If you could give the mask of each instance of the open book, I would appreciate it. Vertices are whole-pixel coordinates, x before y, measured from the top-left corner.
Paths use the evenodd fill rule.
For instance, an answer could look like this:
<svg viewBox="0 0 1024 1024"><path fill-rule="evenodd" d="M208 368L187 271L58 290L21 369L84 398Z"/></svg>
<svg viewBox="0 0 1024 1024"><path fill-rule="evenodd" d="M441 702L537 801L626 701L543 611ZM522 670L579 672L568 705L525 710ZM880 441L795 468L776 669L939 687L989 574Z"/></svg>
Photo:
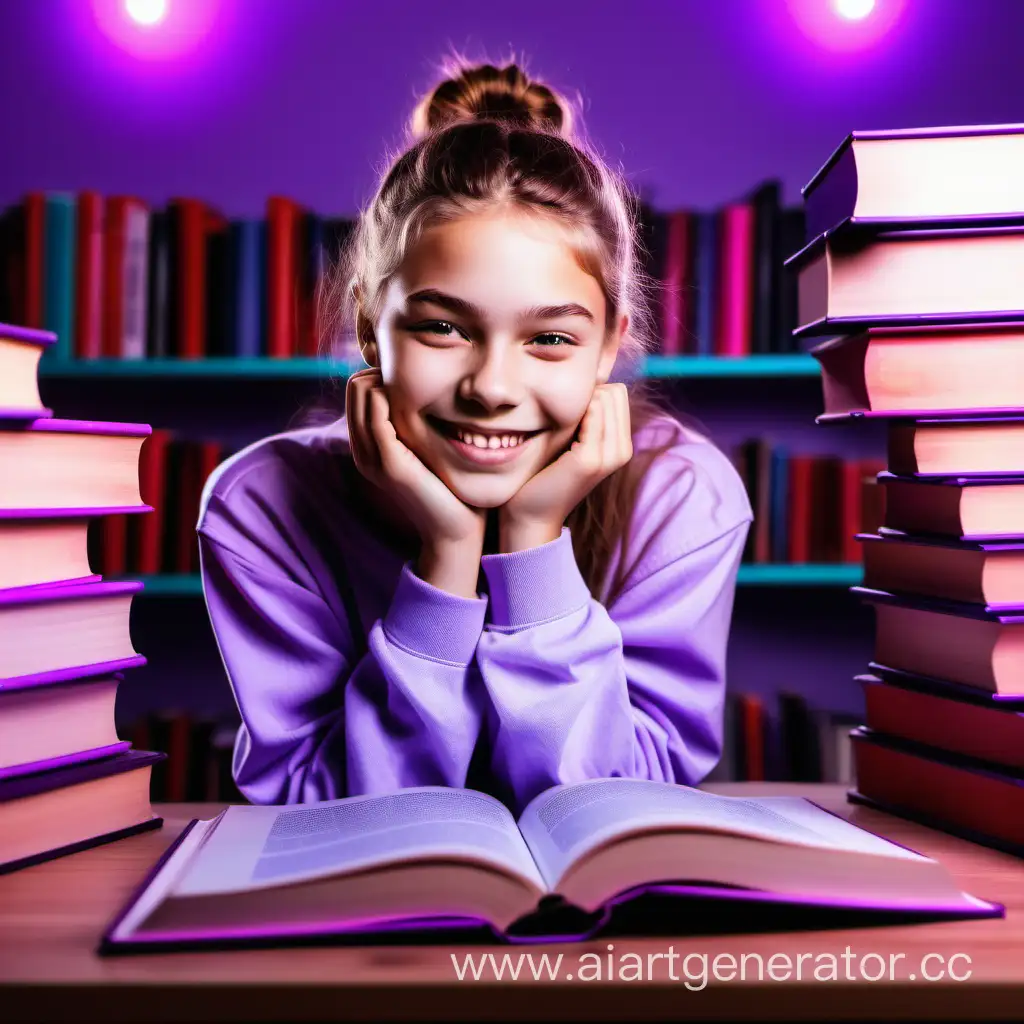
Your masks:
<svg viewBox="0 0 1024 1024"><path fill-rule="evenodd" d="M502 936L542 935L543 904L559 903L595 918L579 935L592 933L610 904L653 889L672 895L713 891L753 898L968 917L1002 916L1003 908L960 892L942 864L874 835L800 797L741 798L715 795L685 786L639 780L605 779L552 788L533 799L517 822L501 802L475 791L435 787L412 788L381 796L355 797L298 806L231 806L212 820L194 820L107 930L100 951L239 939L369 932L455 922L489 926Z"/></svg>

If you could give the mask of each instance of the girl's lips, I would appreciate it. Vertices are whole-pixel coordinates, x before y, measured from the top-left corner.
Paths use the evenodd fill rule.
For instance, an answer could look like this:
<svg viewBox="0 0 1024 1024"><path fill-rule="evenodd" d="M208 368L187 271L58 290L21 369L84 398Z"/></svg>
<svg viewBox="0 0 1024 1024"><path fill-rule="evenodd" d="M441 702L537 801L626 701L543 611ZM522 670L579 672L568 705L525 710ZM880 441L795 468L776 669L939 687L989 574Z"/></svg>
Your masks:
<svg viewBox="0 0 1024 1024"><path fill-rule="evenodd" d="M531 444L536 435L525 439L515 446L491 448L482 448L464 442L455 437L445 436L445 440L454 448L459 456L469 462L479 465L496 465L510 462L517 458L523 450Z"/></svg>
<svg viewBox="0 0 1024 1024"><path fill-rule="evenodd" d="M499 465L513 461L529 446L540 432L534 433L520 441L517 445L505 447L483 448L464 442L452 434L450 426L440 421L430 419L431 426L454 450L457 455L466 462L476 465Z"/></svg>

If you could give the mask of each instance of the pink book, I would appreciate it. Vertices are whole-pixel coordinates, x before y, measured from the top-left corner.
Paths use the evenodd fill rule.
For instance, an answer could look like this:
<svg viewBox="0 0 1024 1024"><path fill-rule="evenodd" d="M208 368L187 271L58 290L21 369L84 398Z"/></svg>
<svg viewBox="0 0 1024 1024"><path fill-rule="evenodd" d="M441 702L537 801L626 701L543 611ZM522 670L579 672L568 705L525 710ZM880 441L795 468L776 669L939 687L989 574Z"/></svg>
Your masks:
<svg viewBox="0 0 1024 1024"><path fill-rule="evenodd" d="M794 335L837 335L872 326L933 325L1006 322L1024 319L1021 281L1024 276L1024 214L1013 225L964 227L959 229L870 231L842 229L818 237L786 262L786 267L798 277L798 323Z"/></svg>
<svg viewBox="0 0 1024 1024"><path fill-rule="evenodd" d="M741 357L750 354L752 347L755 241L755 207L750 203L727 205L722 211L720 223L721 247L719 266L718 317L718 329L715 341L715 353L720 356Z"/></svg>
<svg viewBox="0 0 1024 1024"><path fill-rule="evenodd" d="M138 655L133 646L130 630L130 613L134 596L144 588L141 581L103 581L76 585L16 588L0 592L0 687L23 685L32 679L50 682L81 676L85 671L118 670L134 663Z"/></svg>
<svg viewBox="0 0 1024 1024"><path fill-rule="evenodd" d="M0 324L0 426L38 418L52 416L52 411L43 405L38 386L38 367L43 354L57 342L57 335L51 332L7 324Z"/></svg>
<svg viewBox="0 0 1024 1024"><path fill-rule="evenodd" d="M103 514L122 509L136 511L147 509L140 492L139 460L143 444L153 431L145 424L42 418L0 429L0 478L5 482L0 491L0 508L23 516L39 509L50 515L56 509L99 509Z"/></svg>
<svg viewBox="0 0 1024 1024"><path fill-rule="evenodd" d="M938 225L1014 219L1024 210L1024 177L1019 173L1024 157L1024 125L1020 124L935 127L880 131L858 131L850 133L803 189L808 237L815 237L845 221L880 224L899 222Z"/></svg>

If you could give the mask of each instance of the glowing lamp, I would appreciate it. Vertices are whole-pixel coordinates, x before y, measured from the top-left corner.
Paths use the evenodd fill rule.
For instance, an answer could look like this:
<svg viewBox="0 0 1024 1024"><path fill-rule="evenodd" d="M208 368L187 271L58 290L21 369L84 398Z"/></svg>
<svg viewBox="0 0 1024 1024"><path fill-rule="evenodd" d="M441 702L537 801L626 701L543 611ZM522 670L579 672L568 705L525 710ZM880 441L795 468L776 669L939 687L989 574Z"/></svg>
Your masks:
<svg viewBox="0 0 1024 1024"><path fill-rule="evenodd" d="M128 16L137 24L143 26L154 26L163 20L167 13L167 6L168 0L125 0L125 10Z"/></svg>
<svg viewBox="0 0 1024 1024"><path fill-rule="evenodd" d="M875 6L875 0L835 0L834 5L837 13L842 17L848 20L855 21L866 18L873 10Z"/></svg>

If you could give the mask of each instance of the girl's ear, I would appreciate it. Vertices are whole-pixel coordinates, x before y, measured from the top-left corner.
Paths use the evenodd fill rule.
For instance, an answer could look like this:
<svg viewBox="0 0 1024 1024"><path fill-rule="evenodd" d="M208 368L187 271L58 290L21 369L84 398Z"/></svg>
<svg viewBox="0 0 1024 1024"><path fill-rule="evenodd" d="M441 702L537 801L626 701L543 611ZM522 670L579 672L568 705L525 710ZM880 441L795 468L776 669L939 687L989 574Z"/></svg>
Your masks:
<svg viewBox="0 0 1024 1024"><path fill-rule="evenodd" d="M380 364L378 347L372 323L364 315L361 309L357 309L356 316L356 331L359 348L364 361L371 367L379 368Z"/></svg>
<svg viewBox="0 0 1024 1024"><path fill-rule="evenodd" d="M598 367L598 383L603 384L607 383L611 375L629 323L628 313L622 315L604 343Z"/></svg>

